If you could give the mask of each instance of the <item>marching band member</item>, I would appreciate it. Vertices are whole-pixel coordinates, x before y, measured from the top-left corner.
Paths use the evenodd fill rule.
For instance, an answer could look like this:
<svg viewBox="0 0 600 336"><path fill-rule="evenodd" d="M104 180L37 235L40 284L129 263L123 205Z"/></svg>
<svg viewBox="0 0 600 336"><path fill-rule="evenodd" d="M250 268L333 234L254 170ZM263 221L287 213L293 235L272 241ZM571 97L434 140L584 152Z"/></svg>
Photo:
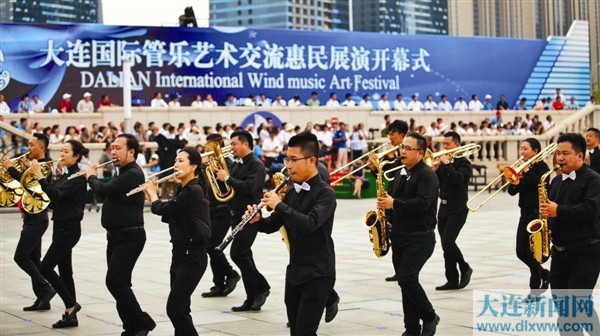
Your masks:
<svg viewBox="0 0 600 336"><path fill-rule="evenodd" d="M316 335L320 320L335 282L335 257L333 241L331 236L336 205L335 193L319 175L317 166L318 144L316 137L308 132L304 132L292 137L289 142L285 162L292 180L296 182L293 188L289 188L283 200L272 191L265 194L261 201L275 211L269 218L261 218L258 214L249 223L258 223L258 231L270 233L277 232L282 225L286 228L290 245L290 260L286 273L285 301L291 335ZM249 207L246 216L250 216L255 210L257 206Z"/></svg>
<svg viewBox="0 0 600 336"><path fill-rule="evenodd" d="M587 153L586 157L587 161L586 163L596 172L600 174L600 150L598 147L600 140L600 131L596 128L588 128L585 134L585 138L587 146Z"/></svg>
<svg viewBox="0 0 600 336"><path fill-rule="evenodd" d="M61 166L67 169L67 173L62 175L55 181L51 183L45 179L42 173L41 166L37 160L33 160L31 168L34 175L39 181L41 187L51 200L50 206L53 211L52 219L54 223L52 242L41 263L41 273L58 293L65 305L65 313L60 320L53 324L53 328L78 327L77 312L82 308L76 301L76 297L72 265L72 250L79 240L81 235L81 222L84 212L87 189L85 178L76 178L68 181L67 176L80 171L78 164L87 151L83 145L77 140L68 140L63 146L60 156ZM53 269L58 265L60 276Z"/></svg>
<svg viewBox="0 0 600 336"><path fill-rule="evenodd" d="M440 185L440 196L441 202L438 215L438 228L444 253L446 284L436 287L436 290L448 290L464 288L469 284L473 270L465 260L456 242L459 234L466 221L469 210L466 206L468 198L468 186L472 170L471 162L466 158L458 158L450 159L447 155L443 155L438 158L440 163L437 167L436 172ZM455 132L452 131L445 133L442 145L445 151L459 147L461 142L460 135ZM457 265L461 273L460 283Z"/></svg>
<svg viewBox="0 0 600 336"><path fill-rule="evenodd" d="M33 290L36 296L36 300L32 305L23 308L24 311L50 310L50 300L56 295L56 292L43 276L40 271L41 261L41 240L49 224L48 217L48 209L36 214L23 213L23 226L17 247L15 252L14 259L18 266L30 276L32 283ZM40 133L34 133L28 143L29 157L40 162L49 161L46 157L46 152L49 142L48 138L44 135ZM2 164L14 180L20 181L22 175L12 164L7 158L3 158Z"/></svg>
<svg viewBox="0 0 600 336"><path fill-rule="evenodd" d="M546 290L549 284L549 271L543 268L535 259L530 247L530 234L527 230L527 226L530 221L539 218L539 206L538 187L541 176L549 170L548 166L544 161L540 161L530 166L521 176L518 184L509 184L508 189L508 193L512 196L519 194L519 202L518 204L521 209L521 214L517 230L516 239L516 253L518 258L529 268L530 272L529 286L532 292L531 297L539 296L539 289ZM541 151L541 145L537 139L533 138L528 138L520 144L520 154L524 161L527 161Z"/></svg>
<svg viewBox="0 0 600 336"><path fill-rule="evenodd" d="M208 197L210 204L210 213L211 235L207 250L210 260L210 266L212 271L214 286L207 292L202 293L202 297L220 297L229 295L235 289L237 284L240 279L240 275L234 270L228 261L224 253L215 251L215 249L224 239L231 225L231 215L226 204L217 200L212 192L208 192ZM217 139L221 139L220 135L214 133L207 136L206 141ZM229 159L225 159L228 165L228 170L231 165ZM223 184L219 180L218 184Z"/></svg>
<svg viewBox="0 0 600 336"><path fill-rule="evenodd" d="M191 297L207 267L206 247L209 242L211 233L209 211L209 203L206 192L207 188L201 169L201 157L197 150L191 147L184 147L177 156L174 166L175 172L180 172L177 177L181 182L181 188L171 200L162 202L158 197L158 185L155 180L151 180L144 191L146 198L151 204L151 212L162 217L162 221L168 224L172 246L172 258L170 270L170 285L171 289L167 302L167 313L175 329L175 335L198 335L193 323L191 315Z"/></svg>
<svg viewBox="0 0 600 336"><path fill-rule="evenodd" d="M119 169L118 174L114 176L107 182L103 182L98 179L96 165L92 165L85 174L91 189L104 199L101 218L102 226L107 230L107 263L106 286L116 301L117 310L122 321L125 335L147 335L149 331L154 329L156 324L149 314L142 310L132 289L131 279L134 266L144 247L146 239L143 215L144 195L140 193L127 197L126 193L144 183L145 177L141 167L135 162L140 148L138 142L132 134L120 134L111 145L111 155L113 160L117 160L115 166Z"/></svg>
<svg viewBox="0 0 600 336"><path fill-rule="evenodd" d="M403 335L420 335L427 336L434 335L440 320L419 281L419 273L426 262L431 256L435 247L435 231L439 181L434 171L422 160L427 149L426 139L418 133L410 133L404 139L401 151L402 163L407 166L397 172L391 188L391 193L377 199L379 209L391 209L393 213L392 234L393 263L401 290L405 325L406 331ZM420 321L423 321L422 331Z"/></svg>
<svg viewBox="0 0 600 336"><path fill-rule="evenodd" d="M262 188L264 184L266 175L264 164L253 155L253 139L250 132L239 130L231 134L231 146L235 159L229 174L224 170L216 170L218 181L225 182L235 191L235 196L227 203L231 213L232 228L240 222L247 206L253 204L258 204L262 196ZM230 254L231 258L240 270L246 294L246 298L242 305L233 307L231 311L238 312L243 311L260 310L270 293L270 286L266 279L258 270L254 261L251 248L257 234L257 227L251 225L245 227L233 241Z"/></svg>

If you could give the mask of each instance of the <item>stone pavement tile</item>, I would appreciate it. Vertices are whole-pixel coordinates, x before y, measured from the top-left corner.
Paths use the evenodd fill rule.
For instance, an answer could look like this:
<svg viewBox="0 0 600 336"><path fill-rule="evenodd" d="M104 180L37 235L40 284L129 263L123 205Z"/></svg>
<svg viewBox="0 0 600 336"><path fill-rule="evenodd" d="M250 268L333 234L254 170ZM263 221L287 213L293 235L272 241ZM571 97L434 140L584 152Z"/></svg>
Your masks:
<svg viewBox="0 0 600 336"><path fill-rule="evenodd" d="M281 325L250 319L242 321L235 321L224 323L219 323L207 325L204 325L204 328L220 332L225 334L238 335L284 335L289 333L289 331L285 326L285 324Z"/></svg>

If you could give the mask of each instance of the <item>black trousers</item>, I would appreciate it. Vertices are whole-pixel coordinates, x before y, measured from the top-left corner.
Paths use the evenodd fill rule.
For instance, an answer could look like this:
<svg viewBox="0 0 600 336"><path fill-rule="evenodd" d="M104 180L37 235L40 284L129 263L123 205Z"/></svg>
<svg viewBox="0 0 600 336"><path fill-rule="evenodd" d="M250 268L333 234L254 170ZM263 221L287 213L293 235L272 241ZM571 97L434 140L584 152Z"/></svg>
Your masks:
<svg viewBox="0 0 600 336"><path fill-rule="evenodd" d="M233 241L230 254L233 262L237 265L240 270L246 293L246 304L252 304L256 295L263 293L270 289L270 285L262 274L258 270L254 261L251 247L257 235L257 225L248 224L238 234ZM235 215L231 217L232 228L241 221L241 215Z"/></svg>
<svg viewBox="0 0 600 336"><path fill-rule="evenodd" d="M132 334L141 330L154 329L155 323L151 317L145 312L143 312L131 288L132 286L131 279L134 266L145 245L146 237L144 228L124 231L110 231L107 234L108 245L107 246L107 260L108 268L106 276L106 286L116 301L116 307L119 315L123 323L123 329L128 333Z"/></svg>
<svg viewBox="0 0 600 336"><path fill-rule="evenodd" d="M171 291L168 297L166 309L169 317L175 329L175 336L194 336L198 334L194 326L191 314L191 296L199 283L207 267L207 256L205 248L201 246L173 246L172 253L172 260L170 270L170 283Z"/></svg>
<svg viewBox="0 0 600 336"><path fill-rule="evenodd" d="M435 311L424 290L419 281L419 274L426 261L431 257L435 247L435 232L424 235L416 236L401 235L403 236L395 236L392 242L394 247L393 260L394 267L398 278L398 283L401 288L404 317L404 322L406 331L412 334L420 334L421 330L420 320L427 323L434 320L436 316Z"/></svg>
<svg viewBox="0 0 600 336"><path fill-rule="evenodd" d="M459 284L459 273L456 266L463 272L469 269L469 264L465 262L463 255L456 242L459 234L466 221L467 216L469 211L467 207L463 205L458 209L450 209L450 206L442 204L439 211L438 218L438 228L444 253L445 275L448 283L455 284Z"/></svg>
<svg viewBox="0 0 600 336"><path fill-rule="evenodd" d="M538 208L522 208L516 236L516 251L517 257L530 269L530 274L529 285L530 289L539 289L541 285L542 275L544 269L535 259L530 247L530 233L527 232L527 224L531 221L539 218L539 212Z"/></svg>
<svg viewBox="0 0 600 336"><path fill-rule="evenodd" d="M26 215L18 243L14 255L14 260L19 267L30 276L34 293L38 299L42 297L50 290L50 285L42 275L40 271L41 261L41 246L42 238L49 225L47 213L43 213L35 216Z"/></svg>
<svg viewBox="0 0 600 336"><path fill-rule="evenodd" d="M225 281L226 277L237 277L238 273L233 269L224 253L216 252L215 247L222 243L229 229L231 221L231 215L226 205L222 205L213 209L212 206L210 211L211 229L211 237L209 242L207 251L210 258L210 265L213 276L213 282L217 288L225 289Z"/></svg>
<svg viewBox="0 0 600 336"><path fill-rule="evenodd" d="M76 295L73 277L72 260L72 249L79 241L81 234L80 220L76 220L72 222L54 223L53 240L41 264L41 273L55 289L63 301L66 308L74 307L76 301ZM59 275L53 270L58 264Z"/></svg>
<svg viewBox="0 0 600 336"><path fill-rule="evenodd" d="M554 295L563 296L566 294L564 290L559 293L560 289L579 289L585 291L577 291L576 295L584 296L591 295L596 285L600 272L600 243L595 244L560 252L553 248L550 272L550 284ZM592 315L588 320L582 321L585 323L593 323L594 333L600 325L598 313L595 309ZM573 315L562 316L562 313L558 318L558 322L562 325L567 322L573 322ZM582 330L577 332L561 332L561 335L584 335ZM579 319L583 314L576 314ZM590 293L585 293L587 289Z"/></svg>
<svg viewBox="0 0 600 336"><path fill-rule="evenodd" d="M335 279L331 277L319 277L302 284L293 284L286 282L285 293L285 301L287 312L288 320L290 324L290 335L317 335L317 330L325 307L329 297L333 290Z"/></svg>

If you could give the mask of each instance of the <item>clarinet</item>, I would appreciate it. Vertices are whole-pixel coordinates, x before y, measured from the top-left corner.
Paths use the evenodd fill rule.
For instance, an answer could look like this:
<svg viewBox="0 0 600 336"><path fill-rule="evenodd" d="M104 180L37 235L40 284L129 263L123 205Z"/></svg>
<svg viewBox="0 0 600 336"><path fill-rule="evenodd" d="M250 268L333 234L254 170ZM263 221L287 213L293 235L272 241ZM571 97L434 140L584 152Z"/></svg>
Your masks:
<svg viewBox="0 0 600 336"><path fill-rule="evenodd" d="M222 253L227 246L232 242L235 237L245 226L249 221L266 205L261 201L257 206L256 210L246 217L232 229L231 234L225 238L221 244L214 248L216 252ZM290 177L289 176L283 180L273 191L277 194L284 186L286 186Z"/></svg>

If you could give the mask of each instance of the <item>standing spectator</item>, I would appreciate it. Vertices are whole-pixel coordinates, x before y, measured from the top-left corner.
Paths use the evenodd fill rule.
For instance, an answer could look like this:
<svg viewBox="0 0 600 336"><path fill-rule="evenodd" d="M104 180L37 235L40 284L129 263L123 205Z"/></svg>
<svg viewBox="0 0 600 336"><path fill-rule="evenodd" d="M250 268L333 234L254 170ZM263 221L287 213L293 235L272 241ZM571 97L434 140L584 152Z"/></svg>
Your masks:
<svg viewBox="0 0 600 336"><path fill-rule="evenodd" d="M338 149L337 154L337 161L336 168L340 169L338 168L345 166L348 162L348 153L347 142L346 131L347 133L346 125L343 121L339 124L340 128L333 134L333 142L337 144Z"/></svg>
<svg viewBox="0 0 600 336"><path fill-rule="evenodd" d="M585 133L586 146L587 152L584 161L587 164L596 172L600 174L600 150L598 146L600 139L600 131L596 128L589 128Z"/></svg>
<svg viewBox="0 0 600 336"><path fill-rule="evenodd" d="M563 110L565 109L565 105L563 100L562 100L560 95L558 95L557 94L556 99L552 104L553 109L556 110Z"/></svg>
<svg viewBox="0 0 600 336"><path fill-rule="evenodd" d="M340 105L337 99L337 94L335 93L330 93L330 97L326 104L327 107L339 107Z"/></svg>
<svg viewBox="0 0 600 336"><path fill-rule="evenodd" d="M466 102L463 99L463 97L459 97L457 101L455 103L453 109L456 111L464 111L468 110L468 106Z"/></svg>
<svg viewBox="0 0 600 336"><path fill-rule="evenodd" d="M93 113L94 111L94 105L92 101L91 100L92 94L88 92L84 92L83 99L78 102L77 107L77 112L82 113Z"/></svg>
<svg viewBox="0 0 600 336"><path fill-rule="evenodd" d="M472 99L469 103L469 105L468 109L472 111L480 111L484 109L484 105L479 101L477 95L472 95Z"/></svg>
<svg viewBox="0 0 600 336"><path fill-rule="evenodd" d="M441 111L452 111L453 108L452 105L447 99L446 95L442 95L441 98L441 100L438 105L438 110Z"/></svg>
<svg viewBox="0 0 600 336"><path fill-rule="evenodd" d="M354 125L353 128L353 132L351 136L351 140L352 160L354 160L362 156L362 143L365 138L363 132L359 129L359 125Z"/></svg>
<svg viewBox="0 0 600 336"><path fill-rule="evenodd" d="M561 89L560 88L556 88L556 90L555 94L552 98L552 101L554 101L558 100L559 97L562 102L563 102L567 101L566 100L565 96L561 93Z"/></svg>
<svg viewBox="0 0 600 336"><path fill-rule="evenodd" d="M281 142L278 137L279 133L279 129L276 127L271 127L269 130L269 137L266 139L264 139L262 147L265 158L266 156L266 160L265 167L270 168L273 163L276 162L282 150L282 146Z"/></svg>
<svg viewBox="0 0 600 336"><path fill-rule="evenodd" d="M527 98L523 97L524 98L521 98L519 102L513 107L513 110L527 110Z"/></svg>
<svg viewBox="0 0 600 336"><path fill-rule="evenodd" d="M354 100L352 99L352 95L351 93L347 93L345 96L346 99L341 103L342 106L347 107L352 107L356 106L356 104Z"/></svg>
<svg viewBox="0 0 600 336"><path fill-rule="evenodd" d="M360 103L359 102L359 106L364 107L368 107L372 109L373 107L373 106L370 100L370 96L368 94L364 94Z"/></svg>
<svg viewBox="0 0 600 336"><path fill-rule="evenodd" d="M155 92L154 97L151 102L151 107L155 108L159 108L168 107L167 103L162 99L162 94L159 92Z"/></svg>
<svg viewBox="0 0 600 336"><path fill-rule="evenodd" d="M502 95L501 94L500 99L496 105L496 109L499 110L508 110L509 108L509 106L504 95Z"/></svg>
<svg viewBox="0 0 600 336"><path fill-rule="evenodd" d="M393 104L394 111L395 110L399 111L403 111L407 110L407 106L403 99L403 98L402 94L397 94L396 99Z"/></svg>
<svg viewBox="0 0 600 336"><path fill-rule="evenodd" d="M104 94L101 96L101 100L98 105L99 109L101 107L110 107L117 106L111 102L108 94Z"/></svg>
<svg viewBox="0 0 600 336"><path fill-rule="evenodd" d="M307 106L320 106L320 101L318 100L318 96L317 92L312 91L314 92L311 93L311 97L306 103Z"/></svg>
<svg viewBox="0 0 600 336"><path fill-rule="evenodd" d="M73 111L73 109L71 101L71 94L67 93L65 93L64 95L63 93L62 99L59 104L59 111L62 113L72 113Z"/></svg>
<svg viewBox="0 0 600 336"><path fill-rule="evenodd" d="M31 104L30 105L29 113L43 113L44 111L45 106L43 102L43 101L40 100L38 95L33 95Z"/></svg>
<svg viewBox="0 0 600 336"><path fill-rule="evenodd" d="M28 113L30 109L30 105L29 96L30 95L26 94L21 97L21 101L19 102L18 107L17 109L18 113Z"/></svg>
<svg viewBox="0 0 600 336"><path fill-rule="evenodd" d="M0 115L10 114L10 108L4 99L4 95L0 94Z"/></svg>
<svg viewBox="0 0 600 336"><path fill-rule="evenodd" d="M387 94L382 94L381 98L378 102L378 110L381 111L387 111L391 110L391 107L387 97Z"/></svg>
<svg viewBox="0 0 600 336"><path fill-rule="evenodd" d="M493 110L493 105L491 101L492 97L491 95L487 94L485 97L485 101L483 105L483 109L486 110Z"/></svg>
<svg viewBox="0 0 600 336"><path fill-rule="evenodd" d="M566 106L565 109L570 110L579 110L579 106L577 102L576 101L574 96L571 96L569 101Z"/></svg>
<svg viewBox="0 0 600 336"><path fill-rule="evenodd" d="M284 107L287 105L285 100L283 100L280 94L277 94L275 97L274 101L272 102L272 106L277 107Z"/></svg>
<svg viewBox="0 0 600 336"><path fill-rule="evenodd" d="M204 101L203 102L204 107L209 107L209 108L213 107L217 107L218 105L218 104L213 98L211 94L207 94Z"/></svg>
<svg viewBox="0 0 600 336"><path fill-rule="evenodd" d="M432 95L428 95L426 98L426 102L424 104L424 109L427 111L434 111L438 109L438 107L437 103L434 102L433 99Z"/></svg>
<svg viewBox="0 0 600 336"><path fill-rule="evenodd" d="M202 99L200 95L196 95L195 94L194 99L190 106L193 107L199 108L203 107L203 104Z"/></svg>
<svg viewBox="0 0 600 336"><path fill-rule="evenodd" d="M412 95L411 99L412 99L410 103L407 105L407 109L410 111L419 111L424 110L425 107L424 106L418 99L418 95L414 94L416 95Z"/></svg>

